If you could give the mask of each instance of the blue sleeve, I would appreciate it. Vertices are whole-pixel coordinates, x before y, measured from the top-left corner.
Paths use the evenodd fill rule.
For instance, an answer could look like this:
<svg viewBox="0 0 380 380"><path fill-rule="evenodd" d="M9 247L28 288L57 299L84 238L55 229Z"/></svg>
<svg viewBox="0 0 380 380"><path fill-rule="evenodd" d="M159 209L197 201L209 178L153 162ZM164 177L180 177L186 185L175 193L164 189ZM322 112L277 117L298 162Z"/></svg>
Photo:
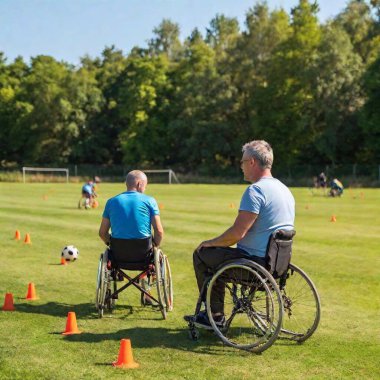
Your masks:
<svg viewBox="0 0 380 380"><path fill-rule="evenodd" d="M151 215L160 215L160 213L159 208L155 199L154 198L150 198L149 202L149 206L151 213Z"/></svg>
<svg viewBox="0 0 380 380"><path fill-rule="evenodd" d="M109 199L106 203L105 208L103 212L103 213L102 217L105 218L110 219L109 211L110 205L109 207L110 201Z"/></svg>
<svg viewBox="0 0 380 380"><path fill-rule="evenodd" d="M265 204L265 198L260 189L260 188L253 186L249 186L244 193L242 197L240 205L239 210L244 211L253 212L251 213L259 214L261 209Z"/></svg>

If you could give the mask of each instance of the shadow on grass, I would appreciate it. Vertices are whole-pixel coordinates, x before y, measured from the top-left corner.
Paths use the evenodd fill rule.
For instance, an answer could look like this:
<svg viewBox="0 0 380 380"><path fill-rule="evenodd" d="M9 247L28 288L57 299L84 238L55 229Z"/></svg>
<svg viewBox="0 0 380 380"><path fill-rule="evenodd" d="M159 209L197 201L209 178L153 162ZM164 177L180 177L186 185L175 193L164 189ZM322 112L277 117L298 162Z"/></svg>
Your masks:
<svg viewBox="0 0 380 380"><path fill-rule="evenodd" d="M94 319L99 319L98 314L93 303L74 304L72 305L64 303L54 302L50 302L41 305L28 303L16 303L16 309L18 312L49 315L59 317L66 317L68 312L72 311L76 313L77 318ZM114 313L104 312L104 318L108 318L130 320L161 320L161 312L157 309L146 307L127 305L122 305L118 304Z"/></svg>
<svg viewBox="0 0 380 380"><path fill-rule="evenodd" d="M49 302L42 305L27 303L16 303L16 310L19 312L38 314L43 314L60 317L66 316L68 312L73 311L75 312L77 317L84 317L92 319L93 318L97 318L97 313L96 315L94 304L90 303L77 304L73 305L63 303L55 302Z"/></svg>
<svg viewBox="0 0 380 380"><path fill-rule="evenodd" d="M136 328L124 329L111 333L89 333L83 332L82 334L65 336L65 340L75 343L95 343L110 340L119 341L126 338L131 340L133 348L153 349L162 348L167 348L190 352L194 352L206 354L219 355L225 355L227 350L231 353L231 349L222 345L220 341L212 332L202 330L200 339L196 342L192 341L189 337L187 328L180 328L176 329L160 327L134 327ZM96 363L99 365L103 365L103 363ZM240 351L240 355L244 352Z"/></svg>

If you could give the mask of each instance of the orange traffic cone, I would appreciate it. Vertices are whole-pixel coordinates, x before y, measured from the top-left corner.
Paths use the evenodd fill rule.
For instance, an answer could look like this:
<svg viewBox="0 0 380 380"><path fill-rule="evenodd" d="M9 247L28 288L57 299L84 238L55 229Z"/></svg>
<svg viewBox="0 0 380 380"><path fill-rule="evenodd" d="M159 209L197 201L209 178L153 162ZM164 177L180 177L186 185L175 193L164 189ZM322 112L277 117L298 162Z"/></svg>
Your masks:
<svg viewBox="0 0 380 380"><path fill-rule="evenodd" d="M79 334L82 332L80 330L79 332L77 325L75 312L69 312L67 318L66 328L65 332L62 333L62 335L66 335Z"/></svg>
<svg viewBox="0 0 380 380"><path fill-rule="evenodd" d="M330 221L332 222L336 222L337 220L335 215L332 215Z"/></svg>
<svg viewBox="0 0 380 380"><path fill-rule="evenodd" d="M165 208L165 207L163 203L159 203L158 205L160 210L164 210Z"/></svg>
<svg viewBox="0 0 380 380"><path fill-rule="evenodd" d="M32 244L31 240L30 235L29 233L26 233L24 241L25 244Z"/></svg>
<svg viewBox="0 0 380 380"><path fill-rule="evenodd" d="M138 363L134 361L132 352L131 343L130 339L121 339L120 348L118 357L117 361L116 361L111 364L115 367L122 368L135 368L140 367Z"/></svg>
<svg viewBox="0 0 380 380"><path fill-rule="evenodd" d="M61 256L61 260L60 264L63 265L67 265L67 264L66 260L62 257Z"/></svg>
<svg viewBox="0 0 380 380"><path fill-rule="evenodd" d="M11 293L6 293L5 298L4 304L2 308L3 311L14 311L15 309L13 301L13 294Z"/></svg>
<svg viewBox="0 0 380 380"><path fill-rule="evenodd" d="M37 300L38 298L36 294L36 292L35 288L34 283L29 283L28 287L28 291L26 296L26 300Z"/></svg>
<svg viewBox="0 0 380 380"><path fill-rule="evenodd" d="M15 235L14 239L16 240L20 240L21 239L21 235L19 230L17 230L15 231Z"/></svg>

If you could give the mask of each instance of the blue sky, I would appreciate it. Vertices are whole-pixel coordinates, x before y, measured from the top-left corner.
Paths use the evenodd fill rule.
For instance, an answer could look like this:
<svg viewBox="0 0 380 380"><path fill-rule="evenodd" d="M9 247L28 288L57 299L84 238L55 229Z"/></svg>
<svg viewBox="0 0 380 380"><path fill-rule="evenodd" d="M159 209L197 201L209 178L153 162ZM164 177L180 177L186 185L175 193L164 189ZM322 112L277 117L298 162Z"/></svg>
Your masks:
<svg viewBox="0 0 380 380"><path fill-rule="evenodd" d="M196 27L203 33L211 20L218 13L231 17L235 17L239 20L241 28L244 28L244 17L247 10L255 4L255 0L90 0L0 0L0 51L4 52L10 63L18 54L28 61L30 57L40 54L50 55L59 60L63 60L75 64L79 64L79 58L87 54L93 57L99 56L104 48L113 44L127 54L133 46L146 47L146 41L153 37L152 29L159 25L163 18L168 18L180 25L182 40ZM338 14L345 6L348 0L319 0L320 11L319 18L323 21ZM267 0L270 9L283 7L288 12L297 4L298 0Z"/></svg>

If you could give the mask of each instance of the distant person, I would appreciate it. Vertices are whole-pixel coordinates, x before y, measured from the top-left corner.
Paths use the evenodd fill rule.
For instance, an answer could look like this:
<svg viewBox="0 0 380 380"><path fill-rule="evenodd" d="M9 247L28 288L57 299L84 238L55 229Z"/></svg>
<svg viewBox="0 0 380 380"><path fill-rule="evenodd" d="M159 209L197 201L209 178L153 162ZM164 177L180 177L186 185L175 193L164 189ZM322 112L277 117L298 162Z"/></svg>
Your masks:
<svg viewBox="0 0 380 380"><path fill-rule="evenodd" d="M324 188L324 190L327 186L327 178L324 172L321 172L318 176L318 187Z"/></svg>
<svg viewBox="0 0 380 380"><path fill-rule="evenodd" d="M201 242L193 254L193 263L199 291L201 290L209 269L213 271L224 262L231 260L243 258L254 261L265 267L266 263L266 251L269 239L273 233L279 230L289 231L294 229L295 208L295 201L289 189L277 179L273 178L271 171L273 160L273 150L267 142L262 140L256 140L245 144L242 148L243 155L240 162L245 180L252 183L245 191L242 197L238 214L232 226L220 235L212 239ZM223 283L211 294L211 309L214 320L217 326L223 327L225 323L224 310L224 301L225 289ZM195 318L194 323L200 327L210 328L211 325L206 311L201 311ZM192 320L193 316L185 316L186 321ZM230 247L237 243L237 248Z"/></svg>
<svg viewBox="0 0 380 380"><path fill-rule="evenodd" d="M90 180L89 181L85 183L82 187L81 192L82 195L80 200L78 204L78 208L81 208L83 200L84 200L84 207L87 209L91 208L92 203L94 199L97 195L95 191L95 185L94 181Z"/></svg>
<svg viewBox="0 0 380 380"><path fill-rule="evenodd" d="M340 181L336 178L335 177L331 183L330 195L333 197L340 196L344 193L343 192L344 188L342 182Z"/></svg>

